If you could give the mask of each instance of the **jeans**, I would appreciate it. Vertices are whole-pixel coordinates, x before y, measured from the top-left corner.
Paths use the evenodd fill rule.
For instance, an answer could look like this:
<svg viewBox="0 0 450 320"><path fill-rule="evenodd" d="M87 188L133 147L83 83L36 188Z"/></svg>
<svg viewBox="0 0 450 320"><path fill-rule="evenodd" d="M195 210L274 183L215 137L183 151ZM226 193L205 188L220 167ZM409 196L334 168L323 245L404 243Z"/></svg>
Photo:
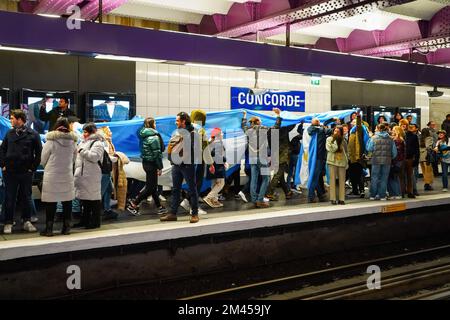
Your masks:
<svg viewBox="0 0 450 320"><path fill-rule="evenodd" d="M386 193L388 180L390 169L390 164L384 164L378 165L372 164L371 178L370 195L371 198L375 198L377 195L381 198L386 198Z"/></svg>
<svg viewBox="0 0 450 320"><path fill-rule="evenodd" d="M298 160L299 155L297 154L293 154L291 153L290 155L288 172L287 181L286 181L289 188L293 187L293 181L295 177L295 173L296 167Z"/></svg>
<svg viewBox="0 0 450 320"><path fill-rule="evenodd" d="M325 169L325 160L319 159L317 159L317 162L313 172L311 172L309 178L310 178L314 177L315 179L311 182L310 187L308 190L308 200L312 202L315 198L316 192L317 190L317 195L320 199L325 193L325 190L323 176Z"/></svg>
<svg viewBox="0 0 450 320"><path fill-rule="evenodd" d="M112 190L113 192L112 186L111 175L109 174L102 174L101 185L101 191L103 210L106 211L110 211L111 209L111 205L110 205Z"/></svg>
<svg viewBox="0 0 450 320"><path fill-rule="evenodd" d="M251 164L251 180L250 187L251 199L253 203L260 202L264 202L264 197L266 193L270 178L269 174L263 175L262 169L269 170L268 166L260 163L256 164ZM262 180L260 186L259 193L257 193L258 184L258 180L261 175Z"/></svg>
<svg viewBox="0 0 450 320"><path fill-rule="evenodd" d="M146 173L146 182L145 186L138 195L135 200L135 204L137 205L149 196L151 195L154 201L157 208L162 207L159 199L158 186L158 182L157 167L155 163L150 161L142 161L143 168Z"/></svg>
<svg viewBox="0 0 450 320"><path fill-rule="evenodd" d="M398 174L391 174L389 175L388 186L388 191L390 196L393 197L401 196L401 190L400 183L400 179Z"/></svg>
<svg viewBox="0 0 450 320"><path fill-rule="evenodd" d="M183 164L179 165L172 165L172 181L173 183L171 209L169 213L176 214L180 203L181 190L183 179L187 182L189 190L190 199L190 203L192 210L192 216L198 215L198 197L196 181L196 175L195 165L189 164Z"/></svg>
<svg viewBox="0 0 450 320"><path fill-rule="evenodd" d="M4 176L7 187L6 191L6 195L5 224L12 224L16 208L17 196L21 197L19 200L23 205L23 210L22 217L24 222L30 221L32 209L31 204L32 186L33 172L22 173L4 172Z"/></svg>
<svg viewBox="0 0 450 320"><path fill-rule="evenodd" d="M446 163L442 161L441 163L442 171L442 180L443 188L448 188L448 169L450 165L449 163Z"/></svg>

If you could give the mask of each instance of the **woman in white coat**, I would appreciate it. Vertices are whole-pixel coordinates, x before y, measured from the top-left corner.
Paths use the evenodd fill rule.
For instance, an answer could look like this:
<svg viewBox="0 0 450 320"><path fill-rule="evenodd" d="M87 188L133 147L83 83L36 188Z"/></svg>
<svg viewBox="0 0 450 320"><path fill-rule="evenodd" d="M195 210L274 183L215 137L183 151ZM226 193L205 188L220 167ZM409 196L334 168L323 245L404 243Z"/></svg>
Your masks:
<svg viewBox="0 0 450 320"><path fill-rule="evenodd" d="M81 222L73 227L85 227L89 229L99 228L101 223L100 213L101 207L101 182L102 174L100 165L103 160L104 150L103 144L104 139L101 135L97 133L97 126L93 123L88 123L83 126L83 139L78 148L78 154L75 165L75 197L81 200L82 207Z"/></svg>
<svg viewBox="0 0 450 320"><path fill-rule="evenodd" d="M46 136L46 142L43 147L41 158L41 164L44 168L44 172L42 188L41 201L46 203L46 229L40 233L44 236L53 236L53 224L57 206L57 202L61 201L63 205L63 221L62 234L69 234L72 210L72 201L75 196L74 186L73 167L77 149L76 145L78 139L77 135L70 130L68 119L62 117L57 119L54 131L49 132Z"/></svg>

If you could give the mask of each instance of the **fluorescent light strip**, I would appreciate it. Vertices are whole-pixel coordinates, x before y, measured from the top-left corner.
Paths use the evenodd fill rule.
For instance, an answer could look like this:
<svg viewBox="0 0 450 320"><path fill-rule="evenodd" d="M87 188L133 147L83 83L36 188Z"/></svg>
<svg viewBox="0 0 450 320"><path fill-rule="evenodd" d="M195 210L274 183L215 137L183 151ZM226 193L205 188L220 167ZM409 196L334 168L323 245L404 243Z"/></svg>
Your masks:
<svg viewBox="0 0 450 320"><path fill-rule="evenodd" d="M161 60L145 58L133 57L125 56L105 55L99 54L94 57L97 59L113 60L126 61L146 62L159 63L166 62L166 60Z"/></svg>
<svg viewBox="0 0 450 320"><path fill-rule="evenodd" d="M51 18L62 18L58 15L46 14L37 14L40 16Z"/></svg>
<svg viewBox="0 0 450 320"><path fill-rule="evenodd" d="M352 81L361 81L365 79L359 78L348 77L336 76L322 75L322 78L335 80Z"/></svg>
<svg viewBox="0 0 450 320"><path fill-rule="evenodd" d="M245 69L245 67L237 67L233 66L219 65L203 64L191 63L187 63L184 65L188 66L203 67L213 68L226 69L237 69L235 70Z"/></svg>
<svg viewBox="0 0 450 320"><path fill-rule="evenodd" d="M34 53L55 54L53 55L64 55L68 53L55 51L48 50L44 50L30 49L14 47L2 46L0 46L0 50L11 51L27 52Z"/></svg>
<svg viewBox="0 0 450 320"><path fill-rule="evenodd" d="M397 85L412 85L414 84L402 82L391 81L379 80L375 80L371 82L373 83L380 84Z"/></svg>

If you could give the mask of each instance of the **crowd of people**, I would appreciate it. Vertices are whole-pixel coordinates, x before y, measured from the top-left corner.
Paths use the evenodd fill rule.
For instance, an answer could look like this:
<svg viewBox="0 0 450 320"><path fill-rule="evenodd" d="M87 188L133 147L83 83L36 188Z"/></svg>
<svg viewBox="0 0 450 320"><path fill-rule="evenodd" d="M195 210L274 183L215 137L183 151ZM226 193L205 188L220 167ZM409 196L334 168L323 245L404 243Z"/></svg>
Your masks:
<svg viewBox="0 0 450 320"><path fill-rule="evenodd" d="M396 115L392 123L380 116L374 129L355 111L348 122L335 118L320 123L319 119L312 119L310 126L303 122L283 127L279 109L273 108L277 120L272 127L264 126L260 118L255 116L247 120L244 110L241 126L247 138L244 157L233 163L227 162L224 134L220 128L214 128L208 137L205 127L207 120L205 111L179 112L176 117L176 129L166 146L157 129L157 121L151 117L146 118L138 133L143 168L146 175L145 186L134 195L129 192L124 167L129 161L125 154L115 149L111 132L107 126L99 128L93 123L85 123L80 136L72 125L78 120L61 105L46 116L52 125L43 145L38 133L26 126L26 114L20 110L12 110L10 119L12 127L4 138L0 150L0 161L5 189L5 198L2 209L5 235L12 232L17 203L22 206L23 231L37 232L31 217L34 207L32 196L33 175L40 165L44 168L40 200L45 204L46 224L40 235L53 236L53 226L58 208L62 209L62 234L69 235L72 227L99 228L103 219L116 218L118 214L111 209L112 196L116 201L119 209L125 209L133 215L139 215L141 203L151 197L161 221L176 221L180 205L190 213L190 223L198 223L200 214L207 214L199 205L200 200L212 208L222 207L223 193L233 185L233 192L236 199L248 202L248 195L256 208L266 208L280 196L275 190L280 186L287 200L304 191L296 183L296 170L304 134L314 137L316 162L309 170L307 193L308 203L330 201L332 205L345 205L346 197L351 196L384 201L390 199L414 198L418 196L417 187L418 166L422 170L425 191L434 190L434 178L439 174L438 165L442 168L442 191L446 193L448 186L448 168L450 164L450 146L448 142L450 115L445 120L441 130L437 130L435 121L431 121L422 129L409 118ZM162 173L164 156L166 147L172 179L170 207L166 208L162 203L158 178ZM72 208L81 203L80 222L72 226ZM241 162L249 181L242 187L240 182ZM366 170L370 171L370 188L367 196L365 189ZM211 181L211 187L206 190L201 189L205 179ZM329 193L327 198L324 176L328 179ZM347 183L352 191L346 195ZM232 174L226 172L233 164Z"/></svg>

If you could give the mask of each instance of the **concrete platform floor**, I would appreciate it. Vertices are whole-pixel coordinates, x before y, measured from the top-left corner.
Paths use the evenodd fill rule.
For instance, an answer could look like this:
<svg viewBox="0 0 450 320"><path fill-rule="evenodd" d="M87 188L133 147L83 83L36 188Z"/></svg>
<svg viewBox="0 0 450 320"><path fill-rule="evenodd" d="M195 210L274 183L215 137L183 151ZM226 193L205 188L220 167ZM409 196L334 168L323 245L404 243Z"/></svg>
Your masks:
<svg viewBox="0 0 450 320"><path fill-rule="evenodd" d="M319 211L325 211L348 208L347 205L367 203L369 205L375 203L366 199L362 199L357 196L347 196L346 202L345 206L339 205L335 206L331 205L329 201L320 203L311 204L307 202L307 192L305 189L303 194L295 194L292 199L286 200L281 189L276 189L280 195L279 200L270 202L271 207L266 209L256 209L252 203L244 203L243 201L234 199L234 195L228 195L227 200L223 202L225 207L212 209L205 203L200 203L200 207L207 211L207 215L200 215L200 221L226 217L240 216L244 214L249 215L258 215L259 213L278 212L295 209L301 210L311 208L323 208ZM182 224L189 223L189 214L181 206L178 211L178 221L165 223L160 222L156 207L145 201L141 203L141 216L133 216L128 212L114 209L119 215L116 220L108 220L102 221L102 225L100 229L88 230L81 228L72 228L72 234L99 232L101 230L115 230L124 228L144 226L159 224ZM40 237L39 232L33 233L29 233L21 230L20 212L16 214L16 224L13 229L13 234L8 235L2 234L2 225L0 232L0 243L3 241L35 238ZM418 189L419 195L416 200L425 200L430 196L435 199L436 195L440 195L444 198L450 197L450 193L441 192L441 188L437 188L433 191L424 191L423 187ZM39 220L34 224L39 231L44 229L45 219L45 210L41 203L37 200L38 218ZM62 226L62 222L56 221L54 227L55 235L58 236ZM170 205L170 192L163 195L169 200L161 203L168 209ZM395 201L374 201L380 205L387 205ZM415 200L406 198L398 201L394 203L413 201ZM76 214L71 224L73 224L79 221ZM419 181L418 186L424 185ZM346 191L351 192L348 188ZM366 189L366 197L368 192ZM327 200L329 195L327 192ZM251 198L247 195L247 199Z"/></svg>

